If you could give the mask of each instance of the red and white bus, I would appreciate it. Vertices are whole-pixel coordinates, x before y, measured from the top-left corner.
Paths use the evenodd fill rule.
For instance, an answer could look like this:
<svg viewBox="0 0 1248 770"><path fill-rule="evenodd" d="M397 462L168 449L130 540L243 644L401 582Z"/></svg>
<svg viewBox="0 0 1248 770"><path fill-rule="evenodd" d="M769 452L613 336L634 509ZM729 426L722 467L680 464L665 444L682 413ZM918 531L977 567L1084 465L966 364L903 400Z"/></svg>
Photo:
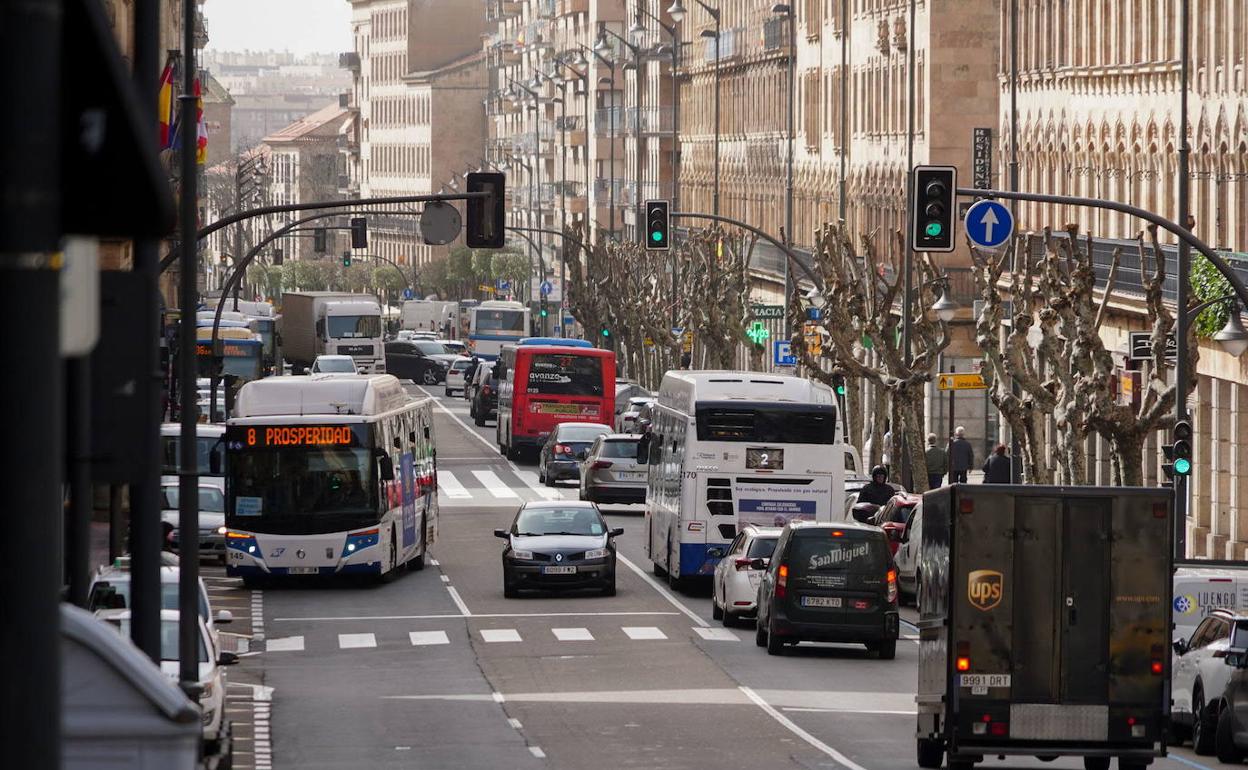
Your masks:
<svg viewBox="0 0 1248 770"><path fill-rule="evenodd" d="M614 413L615 352L594 348L588 341L556 338L527 338L516 344L503 347L495 372L499 389L497 429L497 442L502 453L514 460L524 449L539 449L557 424L564 422L594 422L611 425Z"/></svg>

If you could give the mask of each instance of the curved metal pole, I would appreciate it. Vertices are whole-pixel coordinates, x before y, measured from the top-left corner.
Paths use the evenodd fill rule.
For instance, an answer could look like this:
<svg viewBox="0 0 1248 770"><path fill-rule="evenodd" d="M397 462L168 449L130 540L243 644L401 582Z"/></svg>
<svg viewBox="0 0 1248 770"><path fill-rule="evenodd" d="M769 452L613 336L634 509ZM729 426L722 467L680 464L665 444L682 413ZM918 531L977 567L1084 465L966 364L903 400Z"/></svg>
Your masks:
<svg viewBox="0 0 1248 770"><path fill-rule="evenodd" d="M794 265L819 289L823 289L822 283L813 272L806 265L799 261L788 246L760 229L740 221L723 216L712 214L685 212L674 212L669 215L673 218L681 217L695 219L705 219L735 226L748 231L767 241L784 253L789 261Z"/></svg>

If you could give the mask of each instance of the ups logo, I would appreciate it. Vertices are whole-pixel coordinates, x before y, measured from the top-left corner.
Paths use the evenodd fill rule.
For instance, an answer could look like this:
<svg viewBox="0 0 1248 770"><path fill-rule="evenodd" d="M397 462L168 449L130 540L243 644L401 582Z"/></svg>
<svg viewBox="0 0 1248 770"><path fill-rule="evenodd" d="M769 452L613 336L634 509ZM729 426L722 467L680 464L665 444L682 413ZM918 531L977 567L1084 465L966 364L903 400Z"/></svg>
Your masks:
<svg viewBox="0 0 1248 770"><path fill-rule="evenodd" d="M1001 572L993 570L973 570L968 575L968 599L973 606L982 611L987 611L993 609L1000 603L1003 592L1003 576Z"/></svg>

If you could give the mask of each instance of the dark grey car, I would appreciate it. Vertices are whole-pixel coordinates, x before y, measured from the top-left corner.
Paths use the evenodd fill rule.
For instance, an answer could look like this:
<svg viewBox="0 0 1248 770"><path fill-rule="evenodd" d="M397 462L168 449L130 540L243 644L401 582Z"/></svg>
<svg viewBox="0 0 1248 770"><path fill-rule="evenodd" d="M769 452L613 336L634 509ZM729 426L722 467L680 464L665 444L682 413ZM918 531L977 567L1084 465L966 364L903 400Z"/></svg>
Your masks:
<svg viewBox="0 0 1248 770"><path fill-rule="evenodd" d="M548 486L555 486L560 480L575 480L579 482L581 461L586 457L591 446L600 436L613 433L612 428L604 424L579 422L569 422L558 424L548 437L539 452L538 469L539 480Z"/></svg>
<svg viewBox="0 0 1248 770"><path fill-rule="evenodd" d="M607 597L616 594L616 547L614 538L623 534L623 528L609 529L598 508L591 503L578 502L545 501L528 503L520 508L509 529L494 529L495 536L507 540L502 556L504 597L515 598L522 589L552 589L597 588Z"/></svg>

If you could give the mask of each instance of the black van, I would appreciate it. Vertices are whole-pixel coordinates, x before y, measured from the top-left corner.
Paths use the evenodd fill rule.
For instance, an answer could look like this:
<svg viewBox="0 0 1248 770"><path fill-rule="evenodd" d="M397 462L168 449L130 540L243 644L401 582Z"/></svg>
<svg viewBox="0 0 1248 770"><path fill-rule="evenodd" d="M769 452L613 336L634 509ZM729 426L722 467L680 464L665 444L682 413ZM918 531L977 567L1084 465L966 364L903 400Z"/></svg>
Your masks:
<svg viewBox="0 0 1248 770"><path fill-rule="evenodd" d="M756 643L767 648L769 654L783 654L784 645L807 641L864 643L882 659L894 659L899 629L897 573L885 533L879 528L850 521L831 524L792 520L782 531L769 566L759 585Z"/></svg>

